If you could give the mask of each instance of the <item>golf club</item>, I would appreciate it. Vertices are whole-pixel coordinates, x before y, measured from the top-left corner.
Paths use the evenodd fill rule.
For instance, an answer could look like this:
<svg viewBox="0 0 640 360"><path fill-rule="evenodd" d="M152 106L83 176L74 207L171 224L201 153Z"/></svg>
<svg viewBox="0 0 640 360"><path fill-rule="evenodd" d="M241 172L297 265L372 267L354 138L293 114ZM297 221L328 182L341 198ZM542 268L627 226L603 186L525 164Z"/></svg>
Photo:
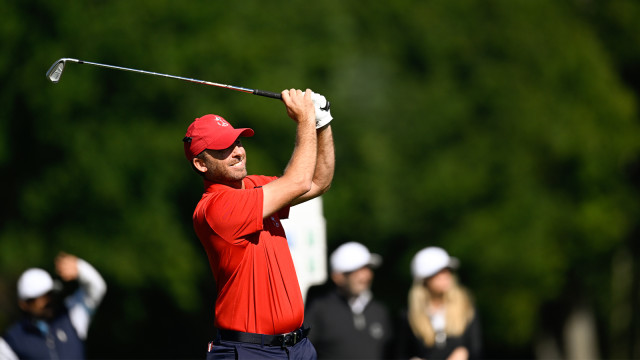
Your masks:
<svg viewBox="0 0 640 360"><path fill-rule="evenodd" d="M281 94L262 90L245 88L241 87L223 84L201 80L171 75L141 70L123 67L104 64L86 61L70 58L61 58L54 63L49 69L46 74L47 78L54 83L58 83L62 75L62 73L67 62L71 62L81 64L88 64L111 69L128 71L176 79L202 84L225 88L229 89L277 99L281 99ZM327 101L327 109L329 105Z"/></svg>

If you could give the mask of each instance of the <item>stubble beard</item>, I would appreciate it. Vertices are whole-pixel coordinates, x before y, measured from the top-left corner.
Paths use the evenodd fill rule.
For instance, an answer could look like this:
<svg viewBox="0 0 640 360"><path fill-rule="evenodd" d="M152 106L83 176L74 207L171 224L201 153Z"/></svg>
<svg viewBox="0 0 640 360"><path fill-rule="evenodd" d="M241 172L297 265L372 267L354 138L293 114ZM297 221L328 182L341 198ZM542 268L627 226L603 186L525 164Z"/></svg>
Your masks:
<svg viewBox="0 0 640 360"><path fill-rule="evenodd" d="M247 176L246 161L245 159L243 169L239 170L231 169L228 165L221 166L217 166L213 169L209 169L207 176L209 180L213 182L227 185L232 187L236 187L241 186L243 179Z"/></svg>

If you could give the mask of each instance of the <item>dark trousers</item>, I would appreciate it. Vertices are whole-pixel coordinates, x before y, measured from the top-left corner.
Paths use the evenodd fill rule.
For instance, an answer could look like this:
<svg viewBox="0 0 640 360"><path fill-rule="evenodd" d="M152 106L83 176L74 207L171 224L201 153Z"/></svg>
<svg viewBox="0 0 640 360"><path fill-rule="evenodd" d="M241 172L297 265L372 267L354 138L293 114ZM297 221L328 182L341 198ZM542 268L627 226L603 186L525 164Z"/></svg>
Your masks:
<svg viewBox="0 0 640 360"><path fill-rule="evenodd" d="M207 354L206 360L235 360L258 359L314 360L317 360L317 354L315 348L307 337L293 346L288 346L284 347L278 346L271 346L233 341L222 340L218 337L213 343Z"/></svg>

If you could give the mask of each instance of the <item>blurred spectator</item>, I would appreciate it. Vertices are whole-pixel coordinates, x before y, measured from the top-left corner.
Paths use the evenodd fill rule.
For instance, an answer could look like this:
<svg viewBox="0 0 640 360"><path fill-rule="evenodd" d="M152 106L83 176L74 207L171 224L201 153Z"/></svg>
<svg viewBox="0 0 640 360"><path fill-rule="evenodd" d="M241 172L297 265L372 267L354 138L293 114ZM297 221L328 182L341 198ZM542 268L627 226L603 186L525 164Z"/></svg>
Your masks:
<svg viewBox="0 0 640 360"><path fill-rule="evenodd" d="M85 359L85 342L92 316L106 292L106 284L102 277L89 263L72 255L61 253L55 259L55 270L62 280L67 282L77 280L79 289L64 299L60 299L57 287L49 273L40 268L29 268L20 277L17 284L18 305L25 315L20 321L10 327L0 339L0 360L27 359Z"/></svg>
<svg viewBox="0 0 640 360"><path fill-rule="evenodd" d="M459 285L451 270L458 268L458 260L450 256L444 249L436 247L428 247L419 251L412 260L411 267L414 283L409 292L408 303L408 312L404 315L396 337L397 357L404 359L445 359L454 360L477 359L481 357L482 346L479 320L469 292Z"/></svg>
<svg viewBox="0 0 640 360"><path fill-rule="evenodd" d="M307 304L305 312L305 323L312 328L309 336L317 351L319 359L387 359L389 342L392 332L387 310L381 303L373 299L371 288L373 277L373 269L378 267L383 260L379 255L370 253L364 245L354 242L348 242L337 248L330 256L331 278L335 286L332 290L316 297L307 297Z"/></svg>

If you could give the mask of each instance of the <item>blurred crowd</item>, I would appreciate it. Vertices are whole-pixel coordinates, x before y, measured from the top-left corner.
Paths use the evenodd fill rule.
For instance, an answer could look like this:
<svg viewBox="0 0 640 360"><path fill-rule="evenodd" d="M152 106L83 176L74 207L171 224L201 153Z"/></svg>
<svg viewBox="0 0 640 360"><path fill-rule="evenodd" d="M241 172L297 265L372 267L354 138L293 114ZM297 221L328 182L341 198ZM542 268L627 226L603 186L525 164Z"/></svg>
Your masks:
<svg viewBox="0 0 640 360"><path fill-rule="evenodd" d="M454 360L477 359L482 357L482 343L480 323L471 295L458 281L455 273L460 261L440 247L426 247L415 254L410 264L413 283L408 293L406 307L399 316L392 316L382 302L377 301L371 289L375 269L382 264L382 256L370 252L366 245L356 242L348 242L339 246L329 257L331 285L311 287L308 292L305 307L305 322L312 330L309 335L320 359L447 359Z"/></svg>
<svg viewBox="0 0 640 360"><path fill-rule="evenodd" d="M482 357L482 344L480 322L470 292L459 283L455 274L460 261L440 247L427 247L415 253L410 265L413 283L407 295L406 308L396 316L391 315L384 303L376 299L371 290L375 271L382 263L383 258L359 242L347 242L336 248L329 257L330 279L327 284L313 286L308 291L305 304L305 325L312 329L309 335L320 359L447 359L454 360L477 359ZM55 258L56 280L42 268L28 268L17 281L18 305L24 317L5 330L0 340L0 359L85 359L85 343L92 318L106 292L106 284L98 271L87 262L73 255L61 253ZM63 284L76 284L75 290L63 298Z"/></svg>

